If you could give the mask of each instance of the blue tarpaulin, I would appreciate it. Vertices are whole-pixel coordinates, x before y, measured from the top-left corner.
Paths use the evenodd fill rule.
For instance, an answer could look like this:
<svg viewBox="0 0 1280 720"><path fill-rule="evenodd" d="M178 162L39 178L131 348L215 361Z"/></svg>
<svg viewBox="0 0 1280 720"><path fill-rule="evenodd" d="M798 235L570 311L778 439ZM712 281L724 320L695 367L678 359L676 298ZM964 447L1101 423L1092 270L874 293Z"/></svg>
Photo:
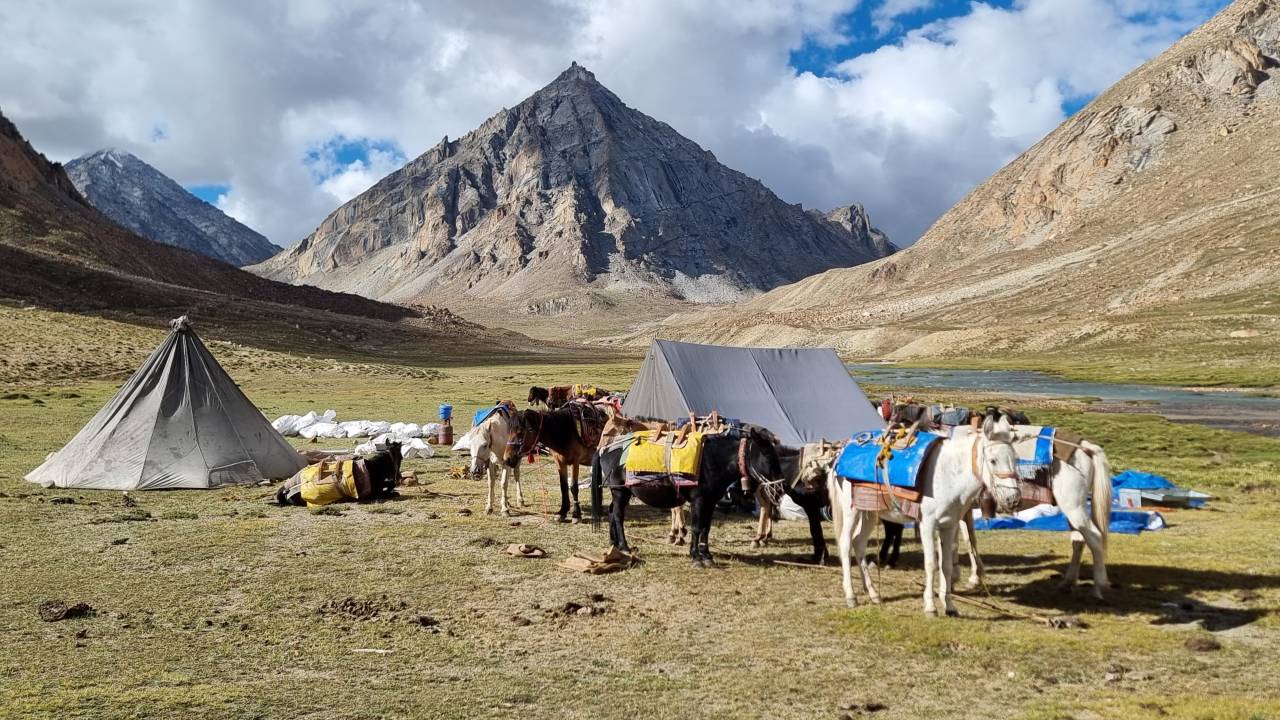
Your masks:
<svg viewBox="0 0 1280 720"><path fill-rule="evenodd" d="M473 428L479 425L493 413L501 410L505 406L499 405L498 406L477 410L473 417Z"/></svg>
<svg viewBox="0 0 1280 720"><path fill-rule="evenodd" d="M1136 489L1140 490L1169 489L1174 489L1178 487L1161 475L1134 470L1127 470L1111 478L1113 489Z"/></svg>
<svg viewBox="0 0 1280 720"><path fill-rule="evenodd" d="M1029 530L1063 532L1071 530L1065 514L1058 513L1044 517L1039 517L1026 521L1011 517L999 517L988 520L981 518L975 519L975 528L981 530ZM1112 511L1109 533L1122 534L1138 534L1147 529L1157 529L1163 526L1163 518L1157 523L1152 522L1160 513L1141 511Z"/></svg>

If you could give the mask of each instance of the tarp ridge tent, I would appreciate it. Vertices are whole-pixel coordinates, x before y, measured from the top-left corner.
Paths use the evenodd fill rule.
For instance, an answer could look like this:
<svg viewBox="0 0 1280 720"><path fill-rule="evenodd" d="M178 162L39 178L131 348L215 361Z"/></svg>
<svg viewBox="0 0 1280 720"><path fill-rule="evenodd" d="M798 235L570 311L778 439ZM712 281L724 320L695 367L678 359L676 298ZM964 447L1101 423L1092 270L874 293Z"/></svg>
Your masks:
<svg viewBox="0 0 1280 720"><path fill-rule="evenodd" d="M195 334L185 316L171 322L171 332L109 402L60 450L26 476L27 480L49 487L123 490L203 488L288 477L306 465L303 459L248 399Z"/></svg>
<svg viewBox="0 0 1280 720"><path fill-rule="evenodd" d="M623 411L627 416L678 420L693 412L702 416L716 409L721 415L770 428L786 445L797 446L810 442L843 440L865 430L882 429L886 425L832 348L749 348L708 345L654 339L624 403Z"/></svg>

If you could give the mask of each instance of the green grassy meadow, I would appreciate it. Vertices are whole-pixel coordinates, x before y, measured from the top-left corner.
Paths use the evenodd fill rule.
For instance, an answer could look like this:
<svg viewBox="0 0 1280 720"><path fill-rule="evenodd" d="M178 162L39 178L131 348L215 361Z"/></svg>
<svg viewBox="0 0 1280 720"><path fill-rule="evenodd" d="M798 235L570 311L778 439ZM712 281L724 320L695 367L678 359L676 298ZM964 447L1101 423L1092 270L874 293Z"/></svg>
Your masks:
<svg viewBox="0 0 1280 720"><path fill-rule="evenodd" d="M1100 718L1280 718L1280 539L1280 441L1171 423L1147 416L1087 413L1083 403L1059 402L1029 408L1036 419L1076 429L1105 444L1117 470L1137 466L1218 496L1207 510L1169 513L1167 531L1111 539L1112 593L1103 605L1054 587L1070 550L1066 535L1026 532L980 534L993 599L1007 614L962 604L960 619L927 619L921 613L919 551L908 533L901 568L880 574L884 605L845 610L836 570L775 564L808 556L807 528L780 521L774 546L751 549L751 518L718 518L711 537L719 568L695 571L682 548L664 543L666 514L638 506L629 512L629 530L645 563L624 573L589 577L556 567L573 552L605 550L606 529L549 523L540 511L557 503L553 468L524 466L526 507L512 518L483 515L484 484L448 478L458 456L406 461L422 482L393 502L337 506L334 515L273 506L268 487L137 493L138 508L125 508L120 493L39 489L21 478L92 416L123 380L116 365L102 365L102 379L68 379L98 355L76 343L117 346L120 366L144 355L158 335L120 330L109 343L100 335L69 341L56 360L9 358L19 368L0 388L0 701L3 718L844 718ZM341 419L430 420L441 402L451 402L464 429L471 411L501 398L523 400L529 384L584 381L626 387L639 362L408 367L297 358L209 344L267 416L333 408ZM36 608L51 598L95 607L93 616L45 623ZM1020 616L1077 614L1086 627L1054 630ZM550 555L542 560L508 558L505 545L534 542ZM332 439L317 446L348 448L354 441Z"/></svg>

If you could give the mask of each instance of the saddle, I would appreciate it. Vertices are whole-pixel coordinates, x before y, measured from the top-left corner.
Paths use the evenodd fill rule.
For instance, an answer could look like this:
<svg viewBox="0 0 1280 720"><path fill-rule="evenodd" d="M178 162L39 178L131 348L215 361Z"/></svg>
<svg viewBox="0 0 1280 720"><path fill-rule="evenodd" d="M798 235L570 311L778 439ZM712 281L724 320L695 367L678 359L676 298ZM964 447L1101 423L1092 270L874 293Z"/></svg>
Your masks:
<svg viewBox="0 0 1280 720"><path fill-rule="evenodd" d="M876 512L894 509L913 519L918 519L922 494L919 488L919 474L928 459L944 439L934 433L900 430L872 431L857 435L845 445L836 461L835 473L852 484L854 508Z"/></svg>
<svg viewBox="0 0 1280 720"><path fill-rule="evenodd" d="M477 410L473 417L472 427L477 427L491 416L496 413L508 416L515 410L515 406L513 402L509 400L504 400L489 408L484 408Z"/></svg>
<svg viewBox="0 0 1280 720"><path fill-rule="evenodd" d="M564 406L574 420L576 430L583 444L590 448L598 447L607 417L604 411L590 402L582 401L573 401Z"/></svg>

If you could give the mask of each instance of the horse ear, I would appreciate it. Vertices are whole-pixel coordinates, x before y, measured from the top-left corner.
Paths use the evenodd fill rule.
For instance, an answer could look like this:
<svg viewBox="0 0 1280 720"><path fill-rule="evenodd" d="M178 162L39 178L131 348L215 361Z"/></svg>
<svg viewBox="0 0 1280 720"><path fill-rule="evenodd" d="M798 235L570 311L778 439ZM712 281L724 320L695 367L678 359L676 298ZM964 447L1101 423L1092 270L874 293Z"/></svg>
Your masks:
<svg viewBox="0 0 1280 720"><path fill-rule="evenodd" d="M982 434L988 439L990 439L995 431L996 425L995 417L989 413L985 418L982 425Z"/></svg>

